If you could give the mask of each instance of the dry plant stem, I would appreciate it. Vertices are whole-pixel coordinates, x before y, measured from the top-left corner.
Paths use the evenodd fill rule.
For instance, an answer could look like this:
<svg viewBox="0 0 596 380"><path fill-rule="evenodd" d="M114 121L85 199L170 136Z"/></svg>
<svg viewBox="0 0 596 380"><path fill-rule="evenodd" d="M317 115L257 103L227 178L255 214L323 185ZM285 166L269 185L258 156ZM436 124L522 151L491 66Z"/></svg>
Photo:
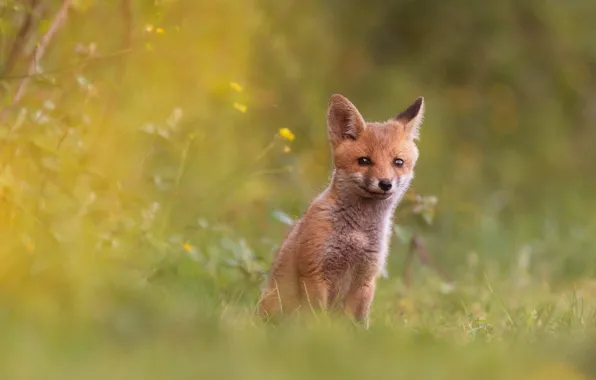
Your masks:
<svg viewBox="0 0 596 380"><path fill-rule="evenodd" d="M132 28L133 16L132 5L131 0L122 0L121 3L122 16L125 30L123 37L122 45L124 49L130 49L132 45L133 39L133 26Z"/></svg>
<svg viewBox="0 0 596 380"><path fill-rule="evenodd" d="M28 76L24 78L19 85L11 103L12 107L16 106L20 101L24 95L31 80L31 78L36 71L38 64L45 53L45 51L50 42L67 18L69 8L73 0L64 0L60 8L56 14L46 34L42 36L42 38L33 56L28 69ZM0 120L2 120L7 108L4 108L0 113Z"/></svg>
<svg viewBox="0 0 596 380"><path fill-rule="evenodd" d="M24 94L33 74L35 74L38 63L44 55L45 51L51 40L58 30L63 24L67 17L68 9L71 3L71 0L65 0L56 15L46 34L43 37L39 45L34 54L29 66L28 73L30 76L23 78L12 101L12 107L19 103ZM40 190L40 194L44 191L47 180L47 172L42 181ZM57 145L57 149L59 149L66 135L66 130ZM15 124L9 132L8 136L10 136L16 128L17 124ZM3 118L6 107L0 113L0 120ZM36 212L39 205L37 202L36 207ZM36 2L32 2L33 5Z"/></svg>
<svg viewBox="0 0 596 380"><path fill-rule="evenodd" d="M38 11L38 6L40 9L39 0L30 0L29 5L29 11L26 15L25 19L22 23L10 47L10 49L3 67L1 75L4 76L10 72L18 59L22 49L23 45L26 41L29 34L34 29L33 20L35 15Z"/></svg>
<svg viewBox="0 0 596 380"><path fill-rule="evenodd" d="M115 58L118 59L123 59L122 56L128 53L132 52L132 48L130 49L120 50L102 55L95 55L87 58L77 63L70 65L66 65L59 67L50 69L46 69L43 73L35 73L32 75L24 74L26 75L11 75L0 78L5 81L8 80L14 80L23 79L27 77L36 77L45 75L50 74L57 74L79 68L84 68L95 64L99 64L107 60Z"/></svg>
<svg viewBox="0 0 596 380"><path fill-rule="evenodd" d="M53 20L46 34L42 38L29 65L28 74L33 75L36 71L38 64L45 53L45 51L51 40L59 29L64 23L67 17L69 8L72 0L65 0ZM22 98L27 88L31 78L28 77L23 79L13 99L12 104L14 107Z"/></svg>
<svg viewBox="0 0 596 380"><path fill-rule="evenodd" d="M412 273L412 264L415 252L414 253L415 249L413 243L413 237L410 241L410 245L408 250L406 253L406 257L404 265L404 271L403 280L406 287L408 287L411 285Z"/></svg>
<svg viewBox="0 0 596 380"><path fill-rule="evenodd" d="M407 287L411 285L412 275L412 264L415 253L423 265L427 265L437 272L444 281L450 281L450 276L441 268L436 264L432 256L427 250L423 240L420 236L414 234L410 241L410 246L406 256L404 272L404 283Z"/></svg>

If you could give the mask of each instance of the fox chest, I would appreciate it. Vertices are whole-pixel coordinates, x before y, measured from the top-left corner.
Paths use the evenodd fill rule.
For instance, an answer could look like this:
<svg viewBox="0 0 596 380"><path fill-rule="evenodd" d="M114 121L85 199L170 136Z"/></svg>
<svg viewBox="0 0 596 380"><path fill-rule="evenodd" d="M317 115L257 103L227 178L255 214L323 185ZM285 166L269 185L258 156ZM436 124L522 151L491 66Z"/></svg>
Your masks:
<svg viewBox="0 0 596 380"><path fill-rule="evenodd" d="M324 260L325 272L339 276L346 274L367 276L376 274L384 264L387 253L387 243L388 233L384 226L368 229L369 230L345 228L333 235L334 237L328 242Z"/></svg>

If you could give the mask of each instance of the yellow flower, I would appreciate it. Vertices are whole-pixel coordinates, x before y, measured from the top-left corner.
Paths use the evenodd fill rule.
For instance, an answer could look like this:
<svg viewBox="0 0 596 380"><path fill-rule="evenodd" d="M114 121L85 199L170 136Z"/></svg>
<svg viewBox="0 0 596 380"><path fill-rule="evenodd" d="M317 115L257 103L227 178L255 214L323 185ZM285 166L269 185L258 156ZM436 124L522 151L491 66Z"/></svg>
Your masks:
<svg viewBox="0 0 596 380"><path fill-rule="evenodd" d="M285 147L284 145L283 152L285 153L289 153L291 152L291 148L290 147L286 145Z"/></svg>
<svg viewBox="0 0 596 380"><path fill-rule="evenodd" d="M146 31L148 32L152 32L154 30L154 26L150 24L147 24L145 28Z"/></svg>
<svg viewBox="0 0 596 380"><path fill-rule="evenodd" d="M163 34L165 31L163 28L159 27L156 29L156 33L161 34Z"/></svg>
<svg viewBox="0 0 596 380"><path fill-rule="evenodd" d="M236 82L230 82L230 86L234 91L241 92L243 91L243 87L241 85Z"/></svg>
<svg viewBox="0 0 596 380"><path fill-rule="evenodd" d="M246 113L247 109L247 106L236 102L233 105L234 108L243 113Z"/></svg>
<svg viewBox="0 0 596 380"><path fill-rule="evenodd" d="M295 136L290 129L286 128L281 128L279 131L279 135L286 140L291 141L295 140Z"/></svg>
<svg viewBox="0 0 596 380"><path fill-rule="evenodd" d="M185 243L183 247L187 252L191 252L193 251L193 247L188 243Z"/></svg>

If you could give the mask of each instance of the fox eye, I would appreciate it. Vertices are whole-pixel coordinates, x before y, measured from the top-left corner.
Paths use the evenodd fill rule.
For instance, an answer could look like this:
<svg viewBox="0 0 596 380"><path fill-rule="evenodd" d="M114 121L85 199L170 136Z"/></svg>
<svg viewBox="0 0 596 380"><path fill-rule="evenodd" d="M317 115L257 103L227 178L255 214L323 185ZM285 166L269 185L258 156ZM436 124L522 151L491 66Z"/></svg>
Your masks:
<svg viewBox="0 0 596 380"><path fill-rule="evenodd" d="M393 160L393 164L397 167L399 168L403 167L404 163L403 159L397 158Z"/></svg>
<svg viewBox="0 0 596 380"><path fill-rule="evenodd" d="M359 157L357 161L360 166L368 166L372 165L372 162L370 158L368 157Z"/></svg>

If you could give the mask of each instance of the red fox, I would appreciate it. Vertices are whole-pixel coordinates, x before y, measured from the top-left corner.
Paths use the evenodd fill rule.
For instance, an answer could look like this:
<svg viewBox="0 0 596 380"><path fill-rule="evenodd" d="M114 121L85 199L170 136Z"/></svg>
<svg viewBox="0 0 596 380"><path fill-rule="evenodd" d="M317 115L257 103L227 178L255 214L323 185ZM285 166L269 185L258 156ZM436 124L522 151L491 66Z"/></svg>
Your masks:
<svg viewBox="0 0 596 380"><path fill-rule="evenodd" d="M296 221L276 255L257 307L257 313L264 317L271 317L279 313L290 313L302 308L347 311L355 321L368 327L370 306L374 296L376 280L384 267L391 235L394 210L410 186L419 154L416 144L424 113L424 99L420 96L405 110L386 122L366 122L355 106L344 96L336 94L329 99L327 115L327 133L332 152L334 168L329 186L312 201L304 215Z"/></svg>

